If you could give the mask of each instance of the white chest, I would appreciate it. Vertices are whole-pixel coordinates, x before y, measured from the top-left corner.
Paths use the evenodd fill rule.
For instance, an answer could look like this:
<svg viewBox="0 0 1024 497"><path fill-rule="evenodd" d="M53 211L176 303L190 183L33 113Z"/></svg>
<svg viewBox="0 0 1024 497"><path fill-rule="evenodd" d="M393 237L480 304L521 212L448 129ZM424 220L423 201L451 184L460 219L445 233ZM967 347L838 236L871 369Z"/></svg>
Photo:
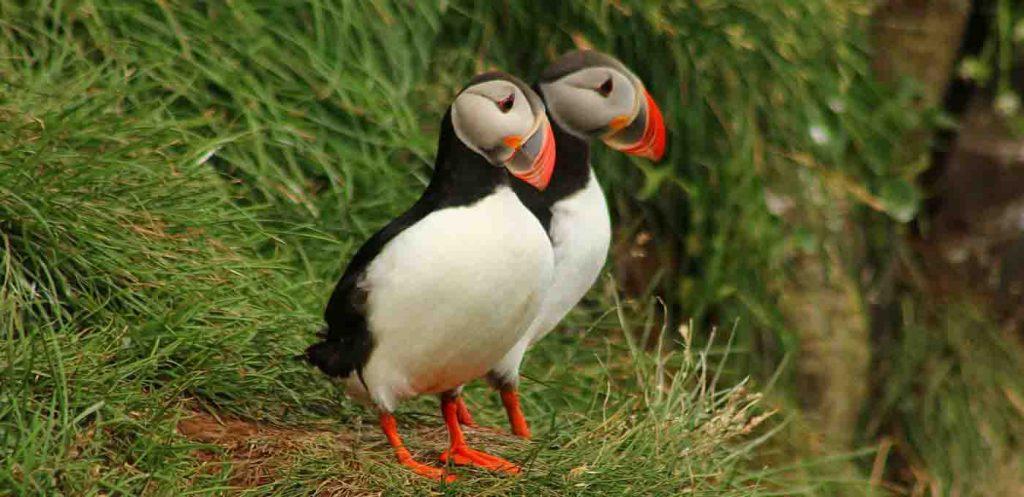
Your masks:
<svg viewBox="0 0 1024 497"><path fill-rule="evenodd" d="M587 186L582 190L556 203L552 208L552 218L550 232L555 258L554 278L537 321L531 326L530 339L534 342L552 330L587 292L600 274L606 260L611 238L611 227L606 201L595 176L591 173Z"/></svg>
<svg viewBox="0 0 1024 497"><path fill-rule="evenodd" d="M536 315L551 280L554 259L551 245L541 226L507 186L471 206L437 210L396 236L369 265L363 285L368 289L367 318L375 344L363 375L374 399L386 405L411 395L445 391L480 376L526 334L527 327Z"/></svg>

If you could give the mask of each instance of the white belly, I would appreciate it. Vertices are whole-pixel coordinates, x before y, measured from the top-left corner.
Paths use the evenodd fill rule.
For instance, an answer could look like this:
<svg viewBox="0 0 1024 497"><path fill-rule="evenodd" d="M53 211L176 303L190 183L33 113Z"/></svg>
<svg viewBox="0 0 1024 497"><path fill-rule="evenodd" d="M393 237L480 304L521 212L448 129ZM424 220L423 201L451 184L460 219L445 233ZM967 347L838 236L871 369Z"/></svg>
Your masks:
<svg viewBox="0 0 1024 497"><path fill-rule="evenodd" d="M503 188L472 206L445 209L432 213L394 238L368 266L364 284L369 290L366 316L376 344L362 373L368 393L355 375L348 382L353 394L368 394L374 402L392 410L400 399L419 394L444 392L481 376L523 337L538 311L552 278L553 254L549 241L541 226L507 186Z"/></svg>
<svg viewBox="0 0 1024 497"><path fill-rule="evenodd" d="M520 341L499 361L492 368L489 378L495 386L500 388L517 384L519 377L519 368L528 346L546 336L585 295L598 277L605 262L611 239L611 228L606 202L597 180L592 172L586 188L556 203L552 209L552 219L549 231L555 259L553 277L537 315Z"/></svg>
<svg viewBox="0 0 1024 497"><path fill-rule="evenodd" d="M558 202L553 206L550 233L555 257L554 276L537 318L531 325L528 334L530 343L536 342L555 328L558 324L589 290L597 279L605 263L610 244L611 229L607 205L599 184L592 172L586 188Z"/></svg>

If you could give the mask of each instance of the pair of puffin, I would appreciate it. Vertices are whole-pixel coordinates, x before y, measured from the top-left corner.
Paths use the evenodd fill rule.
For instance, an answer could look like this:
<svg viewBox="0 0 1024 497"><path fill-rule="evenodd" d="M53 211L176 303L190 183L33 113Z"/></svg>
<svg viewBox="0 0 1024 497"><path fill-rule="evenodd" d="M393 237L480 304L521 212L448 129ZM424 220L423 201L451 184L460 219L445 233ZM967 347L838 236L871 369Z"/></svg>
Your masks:
<svg viewBox="0 0 1024 497"><path fill-rule="evenodd" d="M483 376L500 391L513 433L528 439L530 434L517 394L519 368L528 347L551 331L592 286L604 264L612 235L606 202L589 163L589 146L594 137L625 153L659 161L665 150L665 132L661 112L638 78L616 59L596 51L576 50L551 63L533 89L514 76L496 71L474 77L458 94L442 120L436 160L431 180L418 202L371 237L354 255L326 305L323 340L307 348L306 359L331 377L343 378L347 394L376 406L381 427L399 462L422 476L445 481L455 480L445 469L417 462L401 442L393 412L404 398L437 393L451 442L441 461L518 474L520 468L510 461L469 448L460 425L473 423L460 394L462 385Z"/></svg>

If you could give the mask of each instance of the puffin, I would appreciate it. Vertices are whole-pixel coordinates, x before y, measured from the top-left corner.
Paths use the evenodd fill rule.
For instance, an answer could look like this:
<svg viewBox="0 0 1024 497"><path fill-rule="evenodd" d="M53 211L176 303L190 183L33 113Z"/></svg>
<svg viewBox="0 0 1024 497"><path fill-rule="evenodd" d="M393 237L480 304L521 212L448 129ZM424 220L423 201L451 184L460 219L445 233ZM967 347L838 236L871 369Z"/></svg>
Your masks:
<svg viewBox="0 0 1024 497"><path fill-rule="evenodd" d="M545 68L534 88L545 103L555 137L557 164L547 189L538 190L521 181L513 181L513 190L548 230L555 257L554 276L538 315L523 337L486 375L488 382L499 391L512 432L519 437L530 439L531 432L520 405L518 393L519 369L528 347L550 333L592 287L605 263L612 235L607 204L590 162L590 145L596 138L618 151L656 161L663 157L667 142L662 112L639 78L623 64L612 56L593 50L575 50L565 54ZM473 425L473 419L460 396L457 408L462 424Z"/></svg>
<svg viewBox="0 0 1024 497"><path fill-rule="evenodd" d="M341 383L347 395L375 407L379 414L379 424L399 463L428 478L450 482L456 478L445 469L417 462L402 442L393 413L402 400L421 395L438 395L450 442L441 460L515 474L520 468L505 459L469 448L458 420L460 385L482 376L522 340L541 307L553 276L554 254L545 228L513 190L513 182L538 191L547 188L556 162L554 134L540 97L523 81L501 71L478 75L459 91L442 119L434 168L424 193L409 209L371 236L353 255L326 306L321 340L306 349L304 359Z"/></svg>

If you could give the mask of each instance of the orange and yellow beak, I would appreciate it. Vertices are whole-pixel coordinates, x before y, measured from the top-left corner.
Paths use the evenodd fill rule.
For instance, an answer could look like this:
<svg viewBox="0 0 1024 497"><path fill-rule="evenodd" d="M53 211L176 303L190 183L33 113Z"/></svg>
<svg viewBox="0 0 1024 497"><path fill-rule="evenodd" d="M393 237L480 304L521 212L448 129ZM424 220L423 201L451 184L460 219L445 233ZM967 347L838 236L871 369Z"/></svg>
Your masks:
<svg viewBox="0 0 1024 497"><path fill-rule="evenodd" d="M547 188L554 170L556 159L556 150L554 136L550 125L545 118L539 128L528 138L524 141L521 137L515 135L507 137L503 140L506 146L513 150L513 154L507 162L507 166L512 174L519 179L542 191Z"/></svg>
<svg viewBox="0 0 1024 497"><path fill-rule="evenodd" d="M655 161L660 160L664 155L666 144L666 133L662 113L654 100L648 92L644 89L644 102L635 118L631 120L626 116L619 116L612 119L608 125L609 132L603 139L610 147L628 154L642 157Z"/></svg>

